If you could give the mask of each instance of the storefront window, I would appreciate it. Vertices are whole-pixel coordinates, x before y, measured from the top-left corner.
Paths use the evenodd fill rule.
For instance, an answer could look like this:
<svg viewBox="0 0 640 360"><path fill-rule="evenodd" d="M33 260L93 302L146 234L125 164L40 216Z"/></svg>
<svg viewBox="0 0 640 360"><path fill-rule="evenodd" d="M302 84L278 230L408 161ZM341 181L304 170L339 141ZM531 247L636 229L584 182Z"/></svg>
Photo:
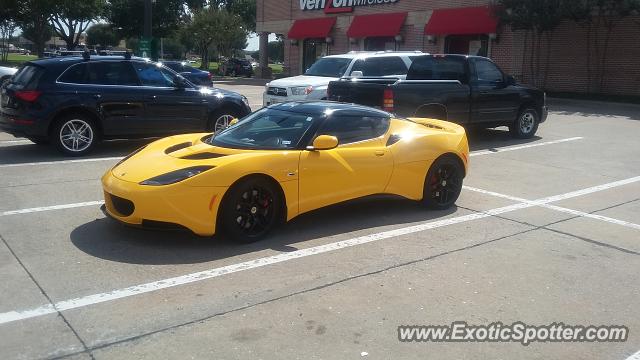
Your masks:
<svg viewBox="0 0 640 360"><path fill-rule="evenodd" d="M487 35L451 35L446 37L445 44L445 53L450 54L457 54L474 55L488 57L488 42L489 40Z"/></svg>
<svg viewBox="0 0 640 360"><path fill-rule="evenodd" d="M394 37L369 37L364 39L364 51L375 51L396 50L396 43Z"/></svg>
<svg viewBox="0 0 640 360"><path fill-rule="evenodd" d="M306 72L315 62L319 58L327 55L327 45L324 39L306 39L303 43L303 72Z"/></svg>

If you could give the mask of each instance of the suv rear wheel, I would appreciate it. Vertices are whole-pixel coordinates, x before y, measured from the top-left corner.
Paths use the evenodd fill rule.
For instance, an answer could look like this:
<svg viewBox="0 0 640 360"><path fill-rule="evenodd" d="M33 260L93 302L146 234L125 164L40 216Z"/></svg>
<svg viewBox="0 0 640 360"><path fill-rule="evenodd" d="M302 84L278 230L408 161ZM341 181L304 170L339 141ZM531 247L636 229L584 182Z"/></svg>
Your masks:
<svg viewBox="0 0 640 360"><path fill-rule="evenodd" d="M82 156L90 152L94 147L98 141L98 133L93 121L88 116L80 114L72 114L63 117L58 120L51 134L51 142L62 152L68 155L75 156Z"/></svg>

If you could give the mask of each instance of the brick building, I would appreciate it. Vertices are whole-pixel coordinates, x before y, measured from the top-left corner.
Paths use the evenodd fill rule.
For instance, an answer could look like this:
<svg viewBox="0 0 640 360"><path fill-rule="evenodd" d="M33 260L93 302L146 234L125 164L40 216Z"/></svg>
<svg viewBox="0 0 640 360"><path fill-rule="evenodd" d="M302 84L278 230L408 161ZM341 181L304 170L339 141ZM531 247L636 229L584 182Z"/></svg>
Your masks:
<svg viewBox="0 0 640 360"><path fill-rule="evenodd" d="M592 92L620 95L640 96L640 22L640 17L628 17L620 21L611 34L607 55L607 65L602 72L604 81L596 79L598 58L602 60L602 54L597 54L592 47L588 58L587 28L566 20L558 29L549 44L544 39L538 55L531 56L532 40L522 32L515 32L500 26L492 14L487 0L257 0L257 30L260 35L262 53L266 52L267 37L270 32L285 38L285 74L290 75L302 74L319 56L344 53L355 50L419 50L431 53L466 53L491 57L508 73L525 82L536 83L550 91L583 93ZM546 49L550 49L549 68L546 67ZM260 69L267 67L265 62Z"/></svg>

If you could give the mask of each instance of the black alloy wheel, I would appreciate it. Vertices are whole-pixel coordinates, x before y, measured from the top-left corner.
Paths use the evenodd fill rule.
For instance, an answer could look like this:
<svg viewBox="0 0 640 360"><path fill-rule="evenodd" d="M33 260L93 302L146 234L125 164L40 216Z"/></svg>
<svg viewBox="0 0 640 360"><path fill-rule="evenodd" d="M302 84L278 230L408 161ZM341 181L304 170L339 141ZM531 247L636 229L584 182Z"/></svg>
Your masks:
<svg viewBox="0 0 640 360"><path fill-rule="evenodd" d="M236 241L246 243L254 242L262 239L271 231L278 222L280 217L282 201L280 193L271 182L260 178L256 178L247 180L233 186L223 200L222 208L221 225L224 233Z"/></svg>
<svg viewBox="0 0 640 360"><path fill-rule="evenodd" d="M455 204L461 192L464 175L463 174L464 170L457 160L447 156L439 159L434 163L428 173L425 181L423 202L430 208L438 210L444 210L449 208Z"/></svg>

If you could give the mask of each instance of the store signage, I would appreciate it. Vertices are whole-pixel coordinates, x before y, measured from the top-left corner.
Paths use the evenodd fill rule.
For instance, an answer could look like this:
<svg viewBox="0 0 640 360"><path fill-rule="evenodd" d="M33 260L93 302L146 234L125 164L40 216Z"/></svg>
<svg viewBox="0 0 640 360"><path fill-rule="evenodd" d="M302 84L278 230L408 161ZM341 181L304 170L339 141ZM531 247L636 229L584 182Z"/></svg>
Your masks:
<svg viewBox="0 0 640 360"><path fill-rule="evenodd" d="M319 10L323 9L325 13L333 13L352 12L355 6L365 6L389 4L398 2L400 0L300 0L300 9L304 11L307 10Z"/></svg>

